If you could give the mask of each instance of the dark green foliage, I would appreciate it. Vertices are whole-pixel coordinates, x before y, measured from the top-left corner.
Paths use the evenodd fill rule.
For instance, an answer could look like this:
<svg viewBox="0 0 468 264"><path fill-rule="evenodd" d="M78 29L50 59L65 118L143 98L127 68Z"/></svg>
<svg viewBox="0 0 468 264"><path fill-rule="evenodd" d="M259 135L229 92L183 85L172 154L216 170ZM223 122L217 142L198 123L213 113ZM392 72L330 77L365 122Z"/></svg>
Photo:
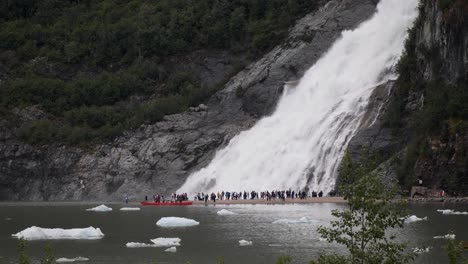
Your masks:
<svg viewBox="0 0 468 264"><path fill-rule="evenodd" d="M48 243L44 246L44 256L42 260L41 259L41 264L53 264L54 262L54 254L52 249Z"/></svg>
<svg viewBox="0 0 468 264"><path fill-rule="evenodd" d="M318 228L319 234L329 242L335 242L345 246L349 252L349 255L343 256L338 255L322 256L314 263L406 263L412 258L404 253L406 245L395 241L395 235L389 232L392 228L402 228L405 214L403 204L393 200L396 194L395 189L389 190L385 188L379 175L373 172L377 165L375 158L368 154L364 149L360 164L353 164L347 152L339 169L340 182L339 187L340 193L348 202L348 208L344 210L333 210L331 214L338 219L330 223L330 227L322 226Z"/></svg>
<svg viewBox="0 0 468 264"><path fill-rule="evenodd" d="M448 239L448 240L447 244L442 248L447 252L448 259L448 263L451 264L464 264L468 263L468 259L464 258L464 247L463 242L458 242L458 243L453 239Z"/></svg>
<svg viewBox="0 0 468 264"><path fill-rule="evenodd" d="M0 2L0 63L8 78L0 83L0 115L15 107L37 106L48 113L47 120L39 120L23 126L20 130L21 138L31 143L42 144L58 141L72 144L105 140L121 134L123 130L134 128L143 123L159 121L167 114L179 112L204 101L221 86L205 87L189 72L183 72L170 68L175 58L179 59L197 50L224 50L251 60L267 51L286 36L288 27L298 18L314 9L319 1L257 0L199 0L195 1L175 0L148 1L140 0L125 1L115 0L94 1L86 0L40 0L8 1Z"/></svg>
<svg viewBox="0 0 468 264"><path fill-rule="evenodd" d="M18 252L19 256L18 263L21 264L29 264L29 259L27 255L26 254L26 244L25 240L21 238L18 243Z"/></svg>
<svg viewBox="0 0 468 264"><path fill-rule="evenodd" d="M292 259L293 260L291 256L279 256L276 261L276 264L288 264L292 263Z"/></svg>

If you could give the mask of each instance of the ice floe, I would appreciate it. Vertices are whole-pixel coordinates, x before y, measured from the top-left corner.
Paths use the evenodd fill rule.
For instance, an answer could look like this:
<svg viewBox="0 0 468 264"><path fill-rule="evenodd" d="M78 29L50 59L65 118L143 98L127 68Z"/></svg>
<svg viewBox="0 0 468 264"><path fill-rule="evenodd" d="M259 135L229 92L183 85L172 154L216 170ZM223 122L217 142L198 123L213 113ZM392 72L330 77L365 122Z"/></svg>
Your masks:
<svg viewBox="0 0 468 264"><path fill-rule="evenodd" d="M432 238L437 239L453 239L451 240L455 239L455 234L447 234L443 236L435 236Z"/></svg>
<svg viewBox="0 0 468 264"><path fill-rule="evenodd" d="M431 247L421 248L415 247L417 248L412 248L413 252L413 253L417 254L428 253L430 251Z"/></svg>
<svg viewBox="0 0 468 264"><path fill-rule="evenodd" d="M58 239L91 240L100 239L104 237L104 235L99 228L90 227L86 228L60 229L62 228L42 228L33 226L24 230L12 235L13 237L20 238L27 240L45 240Z"/></svg>
<svg viewBox="0 0 468 264"><path fill-rule="evenodd" d="M105 212L112 211L112 208L108 207L104 205L99 205L99 206L92 208L86 209L86 211L102 212Z"/></svg>
<svg viewBox="0 0 468 264"><path fill-rule="evenodd" d="M240 240L239 243L240 246L248 246L253 244L252 241L242 240Z"/></svg>
<svg viewBox="0 0 468 264"><path fill-rule="evenodd" d="M119 209L122 211L138 211L142 209L138 207L137 207L124 207Z"/></svg>
<svg viewBox="0 0 468 264"><path fill-rule="evenodd" d="M154 247L158 247L154 244L143 243L137 242L128 242L127 244L126 242L126 247L129 248L141 248Z"/></svg>
<svg viewBox="0 0 468 264"><path fill-rule="evenodd" d="M236 215L237 213L224 209L221 210L216 213L219 215Z"/></svg>
<svg viewBox="0 0 468 264"><path fill-rule="evenodd" d="M155 247L169 247L180 246L181 239L179 238L167 238L159 237L161 238L151 239L152 244L146 243L134 242L130 242L126 243L126 247L131 248L136 248Z"/></svg>
<svg viewBox="0 0 468 264"><path fill-rule="evenodd" d="M468 215L468 212L455 211L451 209L438 209L437 212L440 212L445 215Z"/></svg>
<svg viewBox="0 0 468 264"><path fill-rule="evenodd" d="M321 242L327 242L327 239L325 238L320 237L318 240Z"/></svg>
<svg viewBox="0 0 468 264"><path fill-rule="evenodd" d="M89 261L89 258L81 257L78 257L74 258L58 258L56 261L56 262L61 263L76 262L85 261Z"/></svg>
<svg viewBox="0 0 468 264"><path fill-rule="evenodd" d="M410 215L412 216L408 216L404 219L404 223L406 223L406 224L420 221L427 220L427 216L422 218L420 218L415 215Z"/></svg>
<svg viewBox="0 0 468 264"><path fill-rule="evenodd" d="M276 220L271 223L275 224L296 224L307 223L316 222L316 220L311 220L306 217L303 217L299 219L282 219Z"/></svg>
<svg viewBox="0 0 468 264"><path fill-rule="evenodd" d="M164 217L157 221L156 225L162 227L181 227L194 226L199 225L199 222L195 221L196 220L180 217Z"/></svg>
<svg viewBox="0 0 468 264"><path fill-rule="evenodd" d="M151 242L159 247L167 247L176 246L180 246L181 239L179 238L169 238L159 237L161 238L151 239Z"/></svg>
<svg viewBox="0 0 468 264"><path fill-rule="evenodd" d="M176 247L171 247L167 249L166 248L165 252L170 252L174 253L178 250L177 249Z"/></svg>

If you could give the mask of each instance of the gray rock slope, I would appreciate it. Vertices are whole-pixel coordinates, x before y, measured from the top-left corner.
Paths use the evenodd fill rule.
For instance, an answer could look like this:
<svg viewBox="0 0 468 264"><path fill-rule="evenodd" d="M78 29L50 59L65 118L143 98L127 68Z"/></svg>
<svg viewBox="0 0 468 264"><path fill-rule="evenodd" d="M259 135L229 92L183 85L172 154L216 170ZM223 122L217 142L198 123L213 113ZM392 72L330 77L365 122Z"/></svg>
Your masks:
<svg viewBox="0 0 468 264"><path fill-rule="evenodd" d="M286 41L275 48L258 61L248 66L232 78L221 91L212 96L206 106L196 107L186 112L165 117L164 121L150 125L145 125L133 131L129 131L112 142L97 146L92 150L86 150L64 146L48 146L36 147L19 142L6 131L0 132L0 200L120 200L127 194L138 200L147 195L158 193L167 194L177 189L185 180L191 172L204 166L210 161L217 150L227 144L234 135L252 126L257 119L272 112L281 93L285 81L296 80L321 56L340 35L342 30L355 28L359 23L369 18L374 13L377 0L332 0L318 11L304 17L292 28Z"/></svg>

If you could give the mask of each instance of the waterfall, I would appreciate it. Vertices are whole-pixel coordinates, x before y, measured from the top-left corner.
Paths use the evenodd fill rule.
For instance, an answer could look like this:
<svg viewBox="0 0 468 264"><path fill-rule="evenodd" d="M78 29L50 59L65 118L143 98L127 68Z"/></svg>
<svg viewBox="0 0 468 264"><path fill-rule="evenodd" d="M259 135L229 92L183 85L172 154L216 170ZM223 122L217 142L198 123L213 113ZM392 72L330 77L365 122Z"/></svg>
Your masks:
<svg viewBox="0 0 468 264"><path fill-rule="evenodd" d="M407 30L412 24L417 15L418 0L381 0L373 17L360 25L354 30L344 31L341 36L332 46L304 75L294 89L285 89L273 114L261 119L250 129L241 133L233 138L226 147L218 151L209 165L191 174L178 192L236 191L253 190L260 191L278 189L298 189L306 187L310 189L327 193L333 190L338 166L349 141L357 131L367 106L370 95L376 86L389 80L395 78L394 68L404 48L404 41L407 35Z"/></svg>

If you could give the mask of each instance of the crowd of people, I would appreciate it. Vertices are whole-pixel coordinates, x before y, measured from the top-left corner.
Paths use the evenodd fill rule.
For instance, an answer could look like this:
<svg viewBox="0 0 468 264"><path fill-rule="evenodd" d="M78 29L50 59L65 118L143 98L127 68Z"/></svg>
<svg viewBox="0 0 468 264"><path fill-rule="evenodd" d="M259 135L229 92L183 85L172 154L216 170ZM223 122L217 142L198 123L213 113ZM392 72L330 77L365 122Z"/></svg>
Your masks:
<svg viewBox="0 0 468 264"><path fill-rule="evenodd" d="M235 192L223 191L215 193L216 192L211 192L210 194L202 192L203 193L197 193L194 197L194 201L211 201L216 202L216 200L246 200L263 199L268 201L273 200L280 200L285 201L285 199L305 199L309 197L323 197L323 192L321 191L318 192L314 191L308 192L304 190L300 190L296 191L290 189L288 190L277 190L257 192L255 191L245 191ZM170 198L166 199L163 195L156 194L152 197L154 202L180 202L189 200L187 193L183 193L179 194L175 193L172 193ZM148 201L148 196L145 196L145 201Z"/></svg>
<svg viewBox="0 0 468 264"><path fill-rule="evenodd" d="M205 193L197 193L194 198L195 201L206 201L210 200L214 202L217 200L242 200L255 199L276 200L283 200L283 202L286 198L295 199L305 199L308 197L323 197L323 191L315 192L317 191L307 192L304 190L295 191L290 189L288 190L280 190L264 191L260 192L252 191L249 192L245 191L235 192L223 191L215 193L216 192L211 192L211 194Z"/></svg>
<svg viewBox="0 0 468 264"><path fill-rule="evenodd" d="M188 196L187 193L178 194L176 193L172 193L170 199L166 199L164 196L164 195L155 194L153 197L153 201L156 202L160 203L169 202L179 202L186 201L188 200ZM148 196L145 196L145 201L148 201Z"/></svg>

